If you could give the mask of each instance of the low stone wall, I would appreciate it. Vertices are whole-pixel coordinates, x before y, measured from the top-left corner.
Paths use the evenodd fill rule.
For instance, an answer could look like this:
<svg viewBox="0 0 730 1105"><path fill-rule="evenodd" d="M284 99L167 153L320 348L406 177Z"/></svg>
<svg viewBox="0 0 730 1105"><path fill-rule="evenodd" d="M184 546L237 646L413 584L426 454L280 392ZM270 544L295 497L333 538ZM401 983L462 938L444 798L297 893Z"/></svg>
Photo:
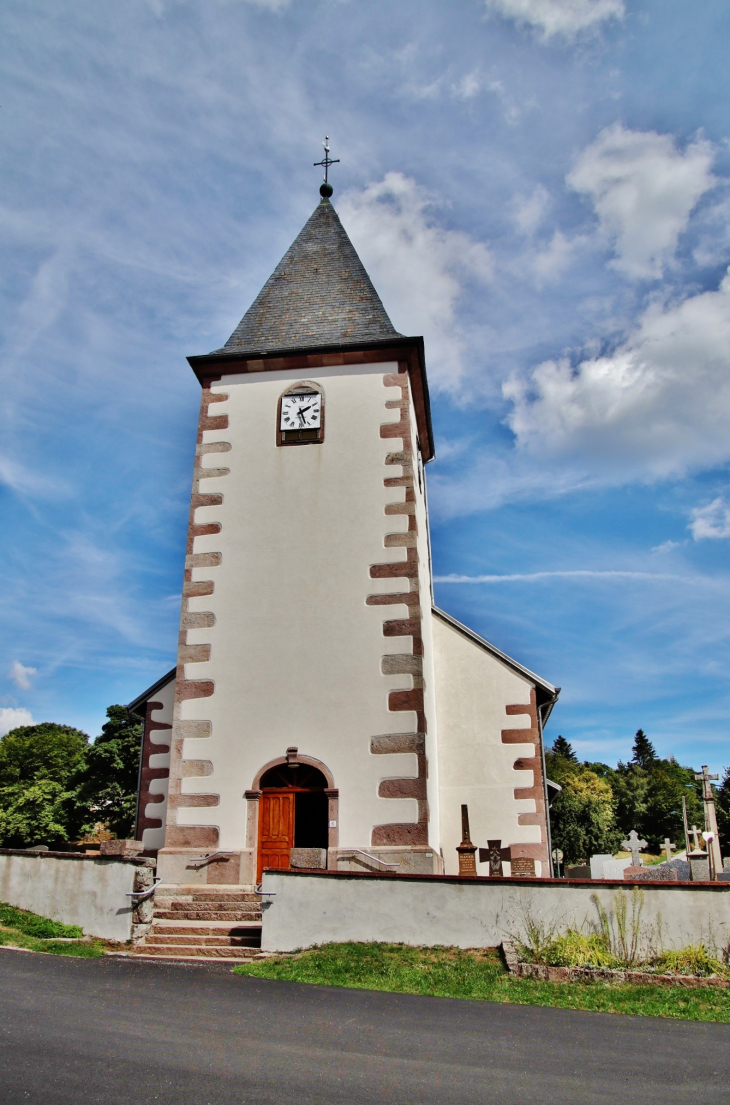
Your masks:
<svg viewBox="0 0 730 1105"><path fill-rule="evenodd" d="M132 938L133 924L139 920L130 894L152 884L154 873L147 860L98 857L72 853L48 852L28 852L0 849L0 901L67 924L80 926L85 934L124 943Z"/></svg>
<svg viewBox="0 0 730 1105"><path fill-rule="evenodd" d="M274 951L290 951L328 942L375 941L433 946L494 947L516 935L528 915L558 929L590 923L598 919L594 896L610 915L615 909L615 893L620 890L631 895L632 885L626 882L519 878L461 878L448 876L380 875L322 872L268 872L263 875L263 890L273 893L263 911L262 949ZM637 884L643 895L641 924L643 951L660 927L665 948L681 947L707 937L711 932L722 947L730 941L730 883L646 883Z"/></svg>

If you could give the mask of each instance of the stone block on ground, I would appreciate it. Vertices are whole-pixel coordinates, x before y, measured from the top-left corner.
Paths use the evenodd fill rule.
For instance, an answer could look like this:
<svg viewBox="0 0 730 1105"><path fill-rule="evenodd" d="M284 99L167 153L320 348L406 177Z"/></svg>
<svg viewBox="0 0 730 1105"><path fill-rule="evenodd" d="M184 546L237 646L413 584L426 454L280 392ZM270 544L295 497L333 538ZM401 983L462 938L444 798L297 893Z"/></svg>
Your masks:
<svg viewBox="0 0 730 1105"><path fill-rule="evenodd" d="M320 848L295 848L290 849L290 864L292 868L307 869L326 869L327 857L327 853L326 849Z"/></svg>
<svg viewBox="0 0 730 1105"><path fill-rule="evenodd" d="M121 840L114 839L100 842L100 855L112 857L133 858L140 854L144 848L142 841L130 840Z"/></svg>
<svg viewBox="0 0 730 1105"><path fill-rule="evenodd" d="M565 868L565 874L566 878L581 879L590 879L592 878L590 865L575 865Z"/></svg>
<svg viewBox="0 0 730 1105"><path fill-rule="evenodd" d="M698 854L689 853L688 859L690 864L691 876L692 881L710 881L709 856L705 853L696 853Z"/></svg>

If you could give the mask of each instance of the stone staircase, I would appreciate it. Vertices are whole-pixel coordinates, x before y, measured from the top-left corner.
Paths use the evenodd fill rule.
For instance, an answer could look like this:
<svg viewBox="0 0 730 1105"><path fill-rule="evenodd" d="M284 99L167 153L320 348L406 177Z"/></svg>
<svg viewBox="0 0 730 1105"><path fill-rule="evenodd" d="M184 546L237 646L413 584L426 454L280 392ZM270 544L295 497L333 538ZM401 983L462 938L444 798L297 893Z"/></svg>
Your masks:
<svg viewBox="0 0 730 1105"><path fill-rule="evenodd" d="M218 962L240 962L263 957L267 953L261 953L261 896L251 886L207 885L184 886L159 884L154 897L153 918L150 930L135 946L134 955L165 959L188 960L212 959Z"/></svg>

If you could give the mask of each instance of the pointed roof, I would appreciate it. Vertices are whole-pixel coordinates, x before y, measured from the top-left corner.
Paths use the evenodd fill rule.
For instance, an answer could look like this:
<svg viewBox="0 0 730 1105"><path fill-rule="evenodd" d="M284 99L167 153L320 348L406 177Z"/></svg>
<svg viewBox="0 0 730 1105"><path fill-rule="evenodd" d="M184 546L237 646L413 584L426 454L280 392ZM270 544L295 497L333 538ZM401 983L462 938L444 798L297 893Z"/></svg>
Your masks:
<svg viewBox="0 0 730 1105"><path fill-rule="evenodd" d="M245 354L332 345L340 346L399 337L334 208L327 198L323 198L225 345L214 352Z"/></svg>

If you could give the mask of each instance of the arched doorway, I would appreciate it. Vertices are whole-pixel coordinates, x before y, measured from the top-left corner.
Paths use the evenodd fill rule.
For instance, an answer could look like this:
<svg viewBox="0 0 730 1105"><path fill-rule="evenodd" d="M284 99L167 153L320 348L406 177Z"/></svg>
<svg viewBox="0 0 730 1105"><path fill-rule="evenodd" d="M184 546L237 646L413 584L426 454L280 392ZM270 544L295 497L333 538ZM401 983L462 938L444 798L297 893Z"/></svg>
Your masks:
<svg viewBox="0 0 730 1105"><path fill-rule="evenodd" d="M329 783L322 771L306 762L282 762L271 767L260 777L259 788L261 793L259 819L257 880L261 880L263 868L289 869L291 848L328 848L328 815L329 801L327 790Z"/></svg>

